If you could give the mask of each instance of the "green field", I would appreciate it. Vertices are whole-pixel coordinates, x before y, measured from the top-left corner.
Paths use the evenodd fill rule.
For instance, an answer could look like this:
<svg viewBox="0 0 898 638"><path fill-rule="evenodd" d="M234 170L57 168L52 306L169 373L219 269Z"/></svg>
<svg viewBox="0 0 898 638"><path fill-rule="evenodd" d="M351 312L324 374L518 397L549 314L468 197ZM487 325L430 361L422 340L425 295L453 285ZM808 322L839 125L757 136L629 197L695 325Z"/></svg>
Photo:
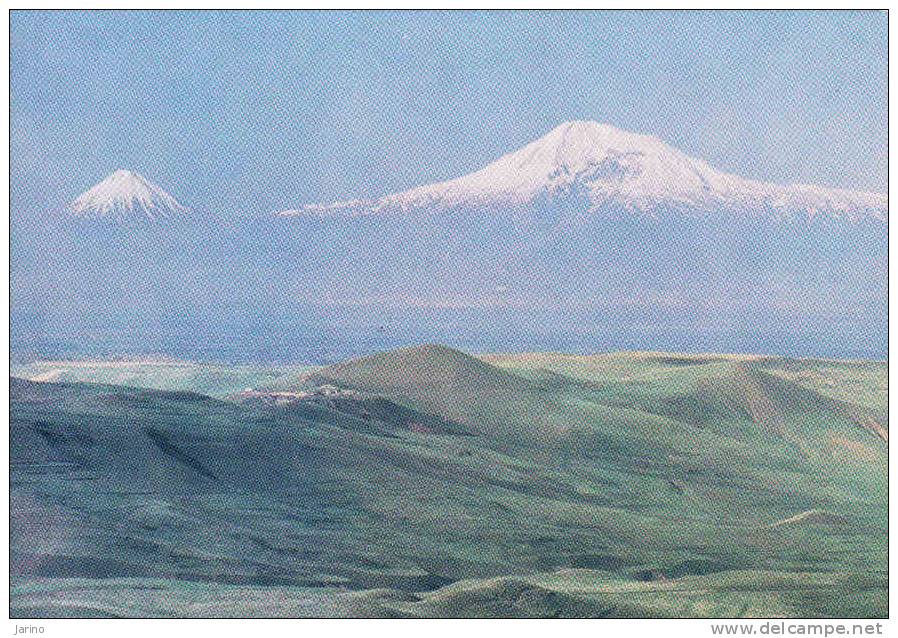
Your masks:
<svg viewBox="0 0 898 638"><path fill-rule="evenodd" d="M11 383L11 607L13 616L194 616L885 617L887 606L887 365L883 362L841 362L707 354L626 353L585 356L546 353L473 356L440 346L423 346L384 353L323 368L234 368L165 362L119 365L71 362L37 363L16 368Z"/></svg>

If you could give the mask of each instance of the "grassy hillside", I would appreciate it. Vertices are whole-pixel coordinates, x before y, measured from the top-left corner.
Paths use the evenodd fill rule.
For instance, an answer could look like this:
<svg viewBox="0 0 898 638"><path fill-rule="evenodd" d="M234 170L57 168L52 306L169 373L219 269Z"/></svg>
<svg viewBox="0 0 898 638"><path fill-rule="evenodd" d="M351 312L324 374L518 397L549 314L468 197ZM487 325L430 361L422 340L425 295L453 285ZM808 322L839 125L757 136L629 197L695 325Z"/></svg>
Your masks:
<svg viewBox="0 0 898 638"><path fill-rule="evenodd" d="M886 422L876 398L885 370L876 364L845 364L850 393L824 385L807 362L711 355L626 354L585 357L552 354L474 357L438 345L384 353L292 377L271 402L237 397L227 402L189 391L159 391L100 384L11 381L12 615L544 616L883 616L887 613ZM839 363L825 362L821 376L838 379Z"/></svg>

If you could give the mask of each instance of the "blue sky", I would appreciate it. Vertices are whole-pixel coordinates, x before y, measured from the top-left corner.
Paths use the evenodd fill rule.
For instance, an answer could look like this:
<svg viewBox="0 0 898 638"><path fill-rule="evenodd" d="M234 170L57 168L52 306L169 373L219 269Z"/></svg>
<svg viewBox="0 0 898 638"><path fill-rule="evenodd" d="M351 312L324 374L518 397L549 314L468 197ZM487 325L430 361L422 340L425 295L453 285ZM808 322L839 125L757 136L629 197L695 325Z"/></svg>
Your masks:
<svg viewBox="0 0 898 638"><path fill-rule="evenodd" d="M885 12L666 13L626 12L493 13L379 12L372 13L16 12L11 17L11 159L13 215L36 216L58 209L118 167L133 169L161 185L189 207L228 216L277 210L314 202L374 196L466 173L536 138L566 119L589 119L656 136L725 170L760 179L882 191L887 189L887 20Z"/></svg>

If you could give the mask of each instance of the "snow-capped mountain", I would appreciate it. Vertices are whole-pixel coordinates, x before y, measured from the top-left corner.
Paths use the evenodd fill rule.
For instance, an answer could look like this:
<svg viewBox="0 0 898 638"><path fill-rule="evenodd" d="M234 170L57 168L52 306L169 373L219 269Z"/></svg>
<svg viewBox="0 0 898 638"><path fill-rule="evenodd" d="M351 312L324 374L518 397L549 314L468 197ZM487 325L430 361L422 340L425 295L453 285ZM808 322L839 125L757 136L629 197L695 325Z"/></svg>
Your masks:
<svg viewBox="0 0 898 638"><path fill-rule="evenodd" d="M394 345L404 339L433 340L447 334L481 349L577 349L585 351L662 344L673 350L771 352L775 351L852 357L885 352L888 304L888 240L885 196L806 187L777 186L727 175L654 139L595 124L574 122L468 176L371 201L308 209L295 217L260 218L246 214L226 224L199 211L174 217L184 209L170 196L137 175L119 171L80 197L52 234L39 227L27 238L17 235L11 289L24 330L18 338L29 350L63 354L102 330L119 351L209 355L208 344L229 349L223 356L273 358ZM330 213L360 215L351 219L318 219ZM791 214L791 207L821 215Z"/></svg>
<svg viewBox="0 0 898 638"><path fill-rule="evenodd" d="M297 210L281 211L280 215L363 214L460 207L502 207L526 205L542 198L552 199L574 192L584 196L592 210L610 206L647 213L667 209L685 209L701 212L728 210L751 212L781 211L829 214L848 217L871 216L885 219L887 212L887 198L885 194L857 192L806 185L779 185L744 178L717 170L704 161L689 156L655 137L627 132L608 125L585 120L563 123L541 138L495 161L478 171L449 181L427 185L374 200L358 200L322 205L309 205Z"/></svg>
<svg viewBox="0 0 898 638"><path fill-rule="evenodd" d="M188 210L158 186L136 173L126 170L117 170L81 195L69 207L74 216L80 218L98 218L159 220L186 213Z"/></svg>

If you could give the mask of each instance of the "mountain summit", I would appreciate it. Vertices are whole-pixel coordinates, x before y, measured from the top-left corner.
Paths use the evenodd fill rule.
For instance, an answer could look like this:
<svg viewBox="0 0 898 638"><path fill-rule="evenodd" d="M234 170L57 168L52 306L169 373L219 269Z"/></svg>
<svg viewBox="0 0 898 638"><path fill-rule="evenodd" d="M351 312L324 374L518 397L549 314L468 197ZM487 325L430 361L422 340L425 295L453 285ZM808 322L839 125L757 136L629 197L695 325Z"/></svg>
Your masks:
<svg viewBox="0 0 898 638"><path fill-rule="evenodd" d="M885 218L888 198L883 194L855 192L809 185L780 185L747 179L717 170L704 161L689 156L655 137L627 132L609 125L588 121L572 121L560 125L538 140L502 157L476 172L448 181L423 186L376 200L342 202L326 205L310 205L299 210L285 211L280 215L342 213L359 214L433 208L521 206L546 198L551 199L573 193L584 195L592 210L609 206L648 213L665 209L685 209L703 212L730 210L753 212L776 211L805 212L812 215L819 212L855 217L865 215Z"/></svg>
<svg viewBox="0 0 898 638"><path fill-rule="evenodd" d="M188 210L158 186L136 173L126 170L117 170L102 181L81 195L69 207L76 217L85 218L149 219L156 220L184 213Z"/></svg>

